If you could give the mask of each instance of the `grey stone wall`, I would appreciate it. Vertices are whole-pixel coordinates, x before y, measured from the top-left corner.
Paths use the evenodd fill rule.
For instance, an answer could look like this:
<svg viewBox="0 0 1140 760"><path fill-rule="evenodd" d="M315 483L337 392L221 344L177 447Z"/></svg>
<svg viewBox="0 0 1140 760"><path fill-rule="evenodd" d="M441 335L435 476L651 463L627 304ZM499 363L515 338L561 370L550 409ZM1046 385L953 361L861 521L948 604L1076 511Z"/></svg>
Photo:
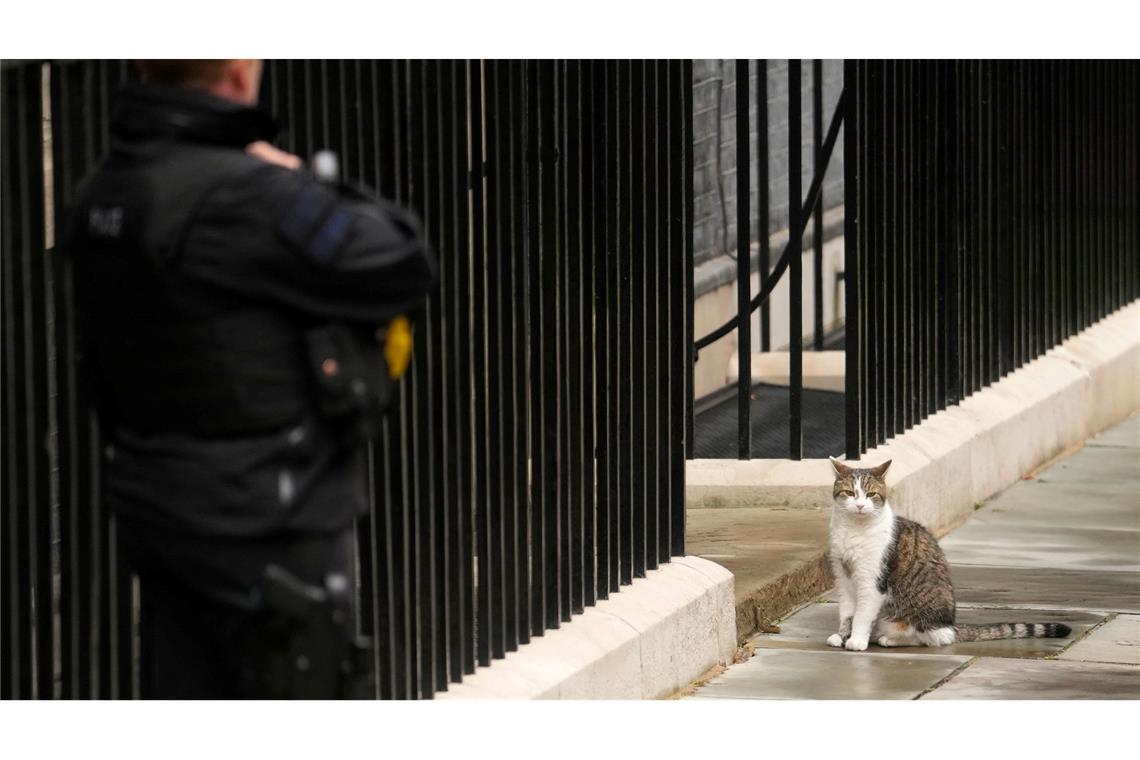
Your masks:
<svg viewBox="0 0 1140 760"><path fill-rule="evenodd" d="M697 59L693 69L694 105L694 185L695 205L694 236L695 264L701 263L736 248L736 81L734 60ZM769 60L767 64L768 104L770 214L769 234L787 228L788 220L788 81L786 60ZM806 194L813 175L812 89L811 60L802 62L801 117L802 193ZM760 67L753 60L750 69L751 188L751 239L756 241L758 217L756 137L757 133L756 86ZM842 60L823 60L823 124L824 136L842 88ZM840 205L843 199L842 132L829 165L824 186L824 209ZM720 137L717 133L718 94L720 106ZM718 141L720 164L718 172Z"/></svg>

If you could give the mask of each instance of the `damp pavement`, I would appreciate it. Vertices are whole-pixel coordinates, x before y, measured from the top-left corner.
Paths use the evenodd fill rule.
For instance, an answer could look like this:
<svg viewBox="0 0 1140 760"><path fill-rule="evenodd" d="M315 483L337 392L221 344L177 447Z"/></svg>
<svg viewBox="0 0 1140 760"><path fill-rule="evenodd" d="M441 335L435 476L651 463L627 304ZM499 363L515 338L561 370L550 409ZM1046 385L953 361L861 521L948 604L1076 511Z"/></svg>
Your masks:
<svg viewBox="0 0 1140 760"><path fill-rule="evenodd" d="M770 633L756 634L744 647L748 659L731 666L690 694L692 699L1140 699L1140 414L1091 439L1079 450L1041 470L979 507L969 521L942 539L955 582L959 622L1064 622L1074 629L1068 638L975 642L943 647L870 648L861 654L828 647L824 642L837 626L837 611L832 591L789 615Z"/></svg>

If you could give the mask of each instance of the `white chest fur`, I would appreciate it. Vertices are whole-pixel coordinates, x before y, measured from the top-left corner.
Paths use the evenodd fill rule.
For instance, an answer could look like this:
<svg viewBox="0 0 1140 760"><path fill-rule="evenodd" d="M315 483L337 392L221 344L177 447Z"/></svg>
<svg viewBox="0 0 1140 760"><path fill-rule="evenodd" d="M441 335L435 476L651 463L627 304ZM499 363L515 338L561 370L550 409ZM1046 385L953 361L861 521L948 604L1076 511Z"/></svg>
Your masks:
<svg viewBox="0 0 1140 760"><path fill-rule="evenodd" d="M829 540L831 557L850 578L873 582L881 571L882 561L889 547L895 518L889 504L884 504L880 511L873 515L857 515L835 508L832 513Z"/></svg>

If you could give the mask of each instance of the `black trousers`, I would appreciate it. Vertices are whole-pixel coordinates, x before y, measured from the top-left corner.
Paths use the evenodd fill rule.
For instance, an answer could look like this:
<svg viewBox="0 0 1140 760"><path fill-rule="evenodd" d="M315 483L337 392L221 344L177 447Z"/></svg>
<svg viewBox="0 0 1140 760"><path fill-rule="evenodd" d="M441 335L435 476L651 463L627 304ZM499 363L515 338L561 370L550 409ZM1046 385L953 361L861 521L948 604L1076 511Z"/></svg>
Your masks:
<svg viewBox="0 0 1140 760"><path fill-rule="evenodd" d="M262 538L206 538L119 520L120 534L128 560L140 578L141 686L143 699L318 698L329 695L297 693L290 685L291 649L298 625L259 604L258 591L266 566L274 563L306 583L323 587L329 573L353 578L354 546L352 529L333 535L282 536Z"/></svg>

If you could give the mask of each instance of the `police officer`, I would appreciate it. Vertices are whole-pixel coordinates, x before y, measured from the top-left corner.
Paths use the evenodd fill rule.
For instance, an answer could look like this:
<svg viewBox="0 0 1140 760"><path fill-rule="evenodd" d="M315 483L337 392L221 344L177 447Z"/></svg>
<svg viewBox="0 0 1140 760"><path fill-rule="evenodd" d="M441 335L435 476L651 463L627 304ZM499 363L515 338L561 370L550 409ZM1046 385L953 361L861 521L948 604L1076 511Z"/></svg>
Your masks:
<svg viewBox="0 0 1140 760"><path fill-rule="evenodd" d="M315 181L297 158L269 145L274 124L256 105L262 63L254 60L139 62L143 83L121 91L112 115L110 152L81 188L69 214L62 244L74 267L85 374L91 378L104 438L103 498L116 515L122 544L140 577L144 696L161 698L342 697L361 692L363 673L352 623L353 523L367 506L361 445L392 390L393 364L403 363L384 343L387 327L422 302L435 280L435 266L415 217L389 203Z"/></svg>

